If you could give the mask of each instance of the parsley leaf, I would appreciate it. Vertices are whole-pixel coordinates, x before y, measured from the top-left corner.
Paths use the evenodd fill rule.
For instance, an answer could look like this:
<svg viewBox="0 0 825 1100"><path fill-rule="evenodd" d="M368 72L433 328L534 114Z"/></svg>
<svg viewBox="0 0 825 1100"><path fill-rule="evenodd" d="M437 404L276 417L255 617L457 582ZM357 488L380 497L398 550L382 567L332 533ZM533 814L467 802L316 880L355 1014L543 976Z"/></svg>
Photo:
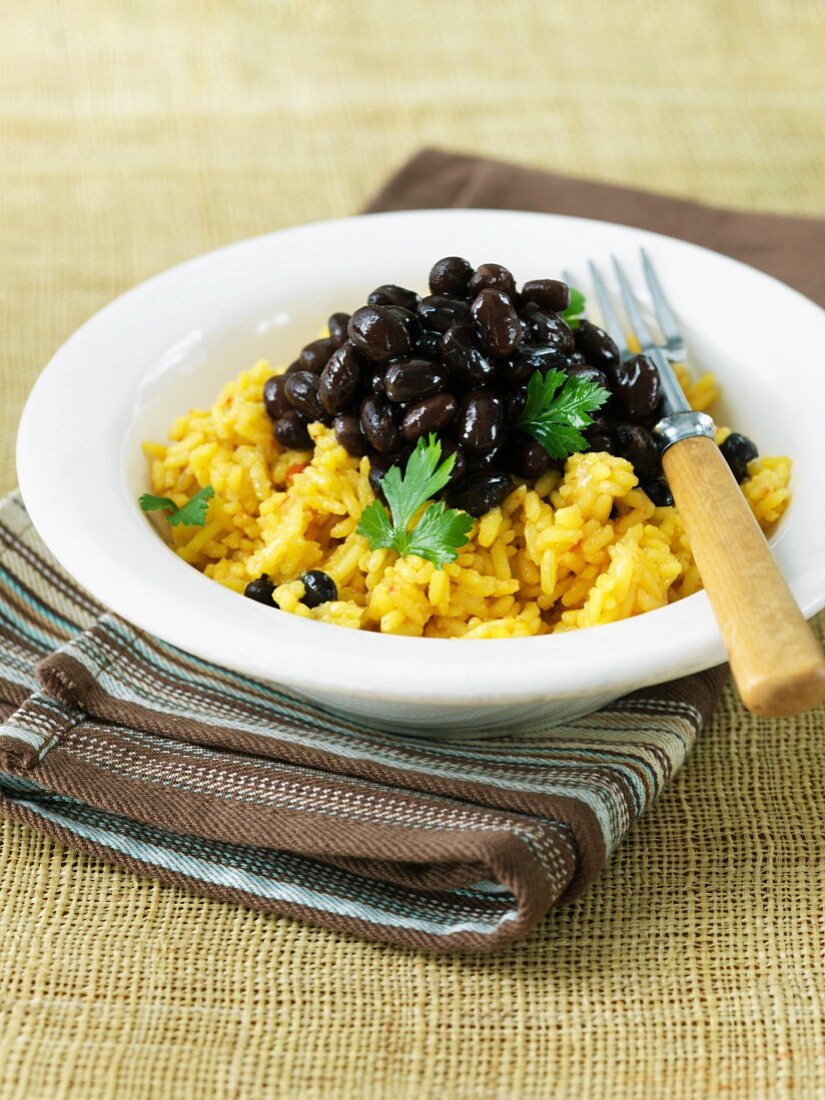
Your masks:
<svg viewBox="0 0 825 1100"><path fill-rule="evenodd" d="M381 487L390 509L396 528L406 531L411 519L423 503L431 498L447 484L455 461L455 456L451 455L441 464L441 443L434 434L430 434L428 440L420 439L408 460L403 477L399 466L391 466L381 483Z"/></svg>
<svg viewBox="0 0 825 1100"><path fill-rule="evenodd" d="M443 501L432 504L425 510L417 524L410 534L407 553L414 554L431 562L439 568L457 557L457 550L466 543L473 521L467 513L452 509L448 509Z"/></svg>
<svg viewBox="0 0 825 1100"><path fill-rule="evenodd" d="M377 499L369 505L363 512L356 532L367 538L372 549L386 548L391 549L394 544L395 532L391 521L385 509Z"/></svg>
<svg viewBox="0 0 825 1100"><path fill-rule="evenodd" d="M606 389L575 374L568 376L557 370L551 370L545 375L535 371L528 383L525 406L515 426L535 438L553 459L563 459L576 452L586 449L587 442L580 430L592 424L590 413L600 407L611 395Z"/></svg>
<svg viewBox="0 0 825 1100"><path fill-rule="evenodd" d="M205 526L209 500L214 496L214 490L211 485L207 485L194 494L190 500L179 509L170 498L155 496L151 494L143 494L139 499L140 508L145 512L156 511L163 511L172 527L180 525L201 527Z"/></svg>
<svg viewBox="0 0 825 1100"><path fill-rule="evenodd" d="M139 499L139 503L142 510L146 512L157 510L161 510L173 512L178 510L174 502L169 498L156 496L151 494L145 493Z"/></svg>
<svg viewBox="0 0 825 1100"><path fill-rule="evenodd" d="M575 329L579 327L581 316L585 311L586 303L583 293L570 285L570 301L568 307L563 311L562 316L565 321L571 329Z"/></svg>
<svg viewBox="0 0 825 1100"><path fill-rule="evenodd" d="M466 543L473 521L467 513L447 508L443 502L431 503L420 517L413 529L409 530L410 522L422 506L447 484L455 461L453 454L441 463L441 442L431 433L427 439L421 438L408 460L403 476L398 466L391 466L382 480L381 487L390 509L390 515L377 499L363 511L356 533L366 537L372 549L385 548L395 550L400 557L413 554L431 562L438 568L457 557L459 548Z"/></svg>

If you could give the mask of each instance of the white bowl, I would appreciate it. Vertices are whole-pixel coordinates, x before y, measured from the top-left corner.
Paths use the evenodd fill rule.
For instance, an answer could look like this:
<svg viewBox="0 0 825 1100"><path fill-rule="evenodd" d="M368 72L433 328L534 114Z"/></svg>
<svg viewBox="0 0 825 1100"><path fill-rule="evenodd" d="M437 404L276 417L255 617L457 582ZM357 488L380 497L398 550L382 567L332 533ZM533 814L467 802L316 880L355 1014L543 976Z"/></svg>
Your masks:
<svg viewBox="0 0 825 1100"><path fill-rule="evenodd" d="M717 418L755 438L762 453L793 456L793 501L773 540L773 550L803 611L809 616L825 604L825 500L822 492L825 389L820 354L825 345L825 312L784 284L728 258L671 238L608 223L535 213L449 210L373 215L305 226L251 239L184 263L145 282L95 315L59 350L33 387L20 424L17 455L21 489L35 526L58 559L93 595L129 621L190 653L280 686L354 717L431 732L504 728L531 722L552 723L581 714L633 689L711 667L725 658L716 622L704 592L631 620L558 636L470 642L410 638L351 631L269 611L205 578L172 553L137 506L137 497L149 487L141 440L162 439L175 416L191 406L211 405L224 382L263 356L275 364L291 361L333 310L352 310L378 283L393 282L423 289L431 262L447 253L503 262L522 280L568 269L584 279L586 257L607 261L614 251L636 271L638 246L649 249L686 331L694 369L716 371L725 392Z"/></svg>

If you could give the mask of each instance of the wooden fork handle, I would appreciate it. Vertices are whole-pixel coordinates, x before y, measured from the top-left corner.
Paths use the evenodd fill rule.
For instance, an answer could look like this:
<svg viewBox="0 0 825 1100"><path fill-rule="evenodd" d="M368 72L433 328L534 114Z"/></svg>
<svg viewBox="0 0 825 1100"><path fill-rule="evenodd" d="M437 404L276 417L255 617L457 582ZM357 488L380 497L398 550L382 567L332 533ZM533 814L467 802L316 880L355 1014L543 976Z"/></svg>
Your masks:
<svg viewBox="0 0 825 1100"><path fill-rule="evenodd" d="M663 467L689 539L694 557L721 629L735 681L746 707L758 714L777 717L798 714L825 699L825 656L777 566L761 530L716 443L707 436L696 436L674 443L663 454Z"/></svg>

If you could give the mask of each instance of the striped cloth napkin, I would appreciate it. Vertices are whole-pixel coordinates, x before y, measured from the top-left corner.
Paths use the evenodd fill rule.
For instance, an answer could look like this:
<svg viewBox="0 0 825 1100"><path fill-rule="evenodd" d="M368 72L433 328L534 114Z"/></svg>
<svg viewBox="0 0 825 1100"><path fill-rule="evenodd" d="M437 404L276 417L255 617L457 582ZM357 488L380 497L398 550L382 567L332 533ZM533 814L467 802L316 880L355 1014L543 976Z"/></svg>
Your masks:
<svg viewBox="0 0 825 1100"><path fill-rule="evenodd" d="M189 656L106 613L60 568L34 531L18 494L11 494L0 506L0 811L68 844L168 883L382 941L440 950L493 949L528 932L552 906L574 898L591 882L625 832L678 768L713 707L725 671L720 669L632 696L563 728L474 741L440 742L387 733L341 719L254 681Z"/></svg>

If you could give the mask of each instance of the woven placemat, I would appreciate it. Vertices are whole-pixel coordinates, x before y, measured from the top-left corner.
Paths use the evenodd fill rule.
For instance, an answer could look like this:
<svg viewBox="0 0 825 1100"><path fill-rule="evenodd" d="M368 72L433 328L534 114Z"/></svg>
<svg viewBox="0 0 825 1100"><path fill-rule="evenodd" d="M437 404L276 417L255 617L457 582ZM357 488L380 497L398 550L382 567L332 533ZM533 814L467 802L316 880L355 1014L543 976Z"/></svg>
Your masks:
<svg viewBox="0 0 825 1100"><path fill-rule="evenodd" d="M361 942L149 883L4 821L0 827L0 1096L17 1100L225 1097L659 1097L816 1097L825 1078L822 807L825 800L825 716L772 724L743 713L729 689L690 763L620 849L594 892L555 914L531 938L493 958L433 958ZM359 209L386 173L426 142L739 207L821 216L824 163L821 87L822 5L738 4L640 5L633 0L562 6L523 0L424 0L412 6L357 0L344 20L334 0L294 4L171 1L140 5L78 0L68 8L40 3L9 5L0 48L0 311L0 492L14 485L13 437L26 389L57 345L112 296L167 265L242 236Z"/></svg>

